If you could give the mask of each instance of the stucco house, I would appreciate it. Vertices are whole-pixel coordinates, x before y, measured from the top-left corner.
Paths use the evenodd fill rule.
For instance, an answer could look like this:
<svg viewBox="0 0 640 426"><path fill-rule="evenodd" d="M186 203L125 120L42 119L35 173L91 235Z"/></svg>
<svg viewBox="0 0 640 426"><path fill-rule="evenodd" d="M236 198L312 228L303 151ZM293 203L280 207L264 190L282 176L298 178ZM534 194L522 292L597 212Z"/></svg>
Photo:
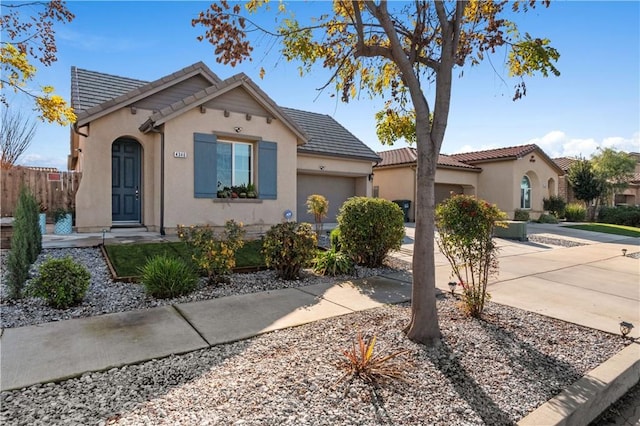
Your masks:
<svg viewBox="0 0 640 426"><path fill-rule="evenodd" d="M640 153L630 152L629 155L633 157L636 161L634 174L627 183L627 187L619 193L615 194L615 198L613 201L615 205L640 205ZM559 157L552 160L563 170L563 174L559 180L559 193L568 203L583 203L576 199L572 189L568 181L567 176L569 170L572 164L580 160L570 157Z"/></svg>
<svg viewBox="0 0 640 426"><path fill-rule="evenodd" d="M285 211L292 211L292 219L309 220L304 203L308 194L317 193L327 196L331 204L329 220L333 220L342 202L354 195L370 196L372 191L371 178L372 166L380 159L375 153L330 116L280 107L248 77L241 72L223 81L203 63L199 62L152 82L149 82L71 67L71 103L77 115L71 134L68 168L84 173L76 197L76 228L78 232L93 232L120 226L144 226L151 231L173 233L178 224L210 224L221 227L229 218L243 222L249 231L264 232L272 225L281 222ZM257 198L218 198L220 188L241 185L255 184Z"/></svg>
<svg viewBox="0 0 640 426"><path fill-rule="evenodd" d="M435 180L436 204L442 201L453 193L473 195L495 204L512 218L517 209L529 211L532 218L537 218L543 211L543 198L558 194L558 179L563 170L535 144L464 153L439 156ZM374 167L374 195L391 200L408 200L412 202L408 219L415 220L416 174L417 155L416 148L406 147L377 153L383 160Z"/></svg>

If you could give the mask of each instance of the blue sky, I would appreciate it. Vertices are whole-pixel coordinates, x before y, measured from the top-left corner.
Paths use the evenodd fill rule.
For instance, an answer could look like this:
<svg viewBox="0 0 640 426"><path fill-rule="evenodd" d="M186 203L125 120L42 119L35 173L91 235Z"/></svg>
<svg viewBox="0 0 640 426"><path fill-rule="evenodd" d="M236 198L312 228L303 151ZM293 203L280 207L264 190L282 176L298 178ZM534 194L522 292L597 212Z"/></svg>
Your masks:
<svg viewBox="0 0 640 426"><path fill-rule="evenodd" d="M465 71L463 77L454 79L451 112L442 152L450 153L536 143L551 156L591 156L598 146L640 152L640 3L635 1L619 2L594 2L561 1L517 17L521 32L529 31L533 36L548 37L561 54L558 67L563 75L549 78L535 77L527 80L527 97L516 102L512 101L514 81L508 79L504 64L504 53L493 56L491 61ZM71 23L57 26L58 60L52 67L38 69L37 84L52 84L58 93L69 99L71 66L149 81L162 77L201 60L223 79L239 72L245 72L280 105L331 115L375 151L392 149L379 143L376 136L374 114L383 107L384 99L363 97L347 104L339 102L330 89L320 93L316 90L326 82L328 72L320 68L303 77L299 76L296 63L288 63L279 56L278 46L264 38L257 44L253 60L235 68L216 64L211 45L195 40L203 29L190 27L191 18L208 6L208 2L170 2L158 1L136 2L70 1L67 6L77 16ZM34 142L21 160L22 164L57 167L65 170L69 146L69 128L39 122ZM318 4L295 2L288 8L303 13L330 6L329 1ZM30 109L26 100L8 95L12 104ZM273 15L258 17L265 24L272 22ZM262 81L258 75L261 66L268 72ZM406 146L403 142L393 147Z"/></svg>

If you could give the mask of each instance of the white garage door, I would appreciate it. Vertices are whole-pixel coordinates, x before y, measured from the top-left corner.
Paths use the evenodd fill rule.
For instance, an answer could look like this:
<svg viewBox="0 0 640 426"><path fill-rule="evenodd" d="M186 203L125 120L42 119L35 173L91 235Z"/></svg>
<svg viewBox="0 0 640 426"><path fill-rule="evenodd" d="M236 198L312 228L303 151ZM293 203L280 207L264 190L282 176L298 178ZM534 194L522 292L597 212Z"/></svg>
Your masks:
<svg viewBox="0 0 640 426"><path fill-rule="evenodd" d="M349 198L356 195L356 178L332 176L299 174L297 177L297 218L299 222L305 222L314 223L314 218L312 214L307 213L306 201L309 195L316 194L322 195L328 199L329 203L329 212L328 217L322 222L332 223L336 222L336 217L342 204Z"/></svg>

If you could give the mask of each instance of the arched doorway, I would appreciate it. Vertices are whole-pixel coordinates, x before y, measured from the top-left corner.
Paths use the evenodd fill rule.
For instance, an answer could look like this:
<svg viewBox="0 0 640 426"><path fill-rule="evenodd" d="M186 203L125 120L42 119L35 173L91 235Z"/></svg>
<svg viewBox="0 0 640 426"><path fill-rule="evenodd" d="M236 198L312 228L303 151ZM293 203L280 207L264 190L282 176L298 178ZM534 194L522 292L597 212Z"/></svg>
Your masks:
<svg viewBox="0 0 640 426"><path fill-rule="evenodd" d="M140 186L141 176L141 147L139 143L133 139L121 138L115 141L112 146L112 221L114 225L141 224L141 190Z"/></svg>

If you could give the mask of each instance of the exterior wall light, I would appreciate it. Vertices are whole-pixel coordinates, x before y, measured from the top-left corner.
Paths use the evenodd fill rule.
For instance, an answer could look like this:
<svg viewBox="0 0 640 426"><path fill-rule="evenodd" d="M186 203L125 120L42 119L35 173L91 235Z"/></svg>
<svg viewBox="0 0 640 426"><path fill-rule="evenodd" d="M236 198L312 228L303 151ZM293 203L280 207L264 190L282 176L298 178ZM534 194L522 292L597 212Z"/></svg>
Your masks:
<svg viewBox="0 0 640 426"><path fill-rule="evenodd" d="M624 248L620 251L622 251L622 255L625 256L626 256L627 250L628 249Z"/></svg>
<svg viewBox="0 0 640 426"><path fill-rule="evenodd" d="M450 281L449 283L448 281L448 285L450 289L451 294L454 295L454 292L456 288L457 284L458 283L454 281Z"/></svg>
<svg viewBox="0 0 640 426"><path fill-rule="evenodd" d="M626 337L629 333L634 327L633 324L632 324L628 322L623 321L619 323L620 329L620 330L623 337Z"/></svg>

